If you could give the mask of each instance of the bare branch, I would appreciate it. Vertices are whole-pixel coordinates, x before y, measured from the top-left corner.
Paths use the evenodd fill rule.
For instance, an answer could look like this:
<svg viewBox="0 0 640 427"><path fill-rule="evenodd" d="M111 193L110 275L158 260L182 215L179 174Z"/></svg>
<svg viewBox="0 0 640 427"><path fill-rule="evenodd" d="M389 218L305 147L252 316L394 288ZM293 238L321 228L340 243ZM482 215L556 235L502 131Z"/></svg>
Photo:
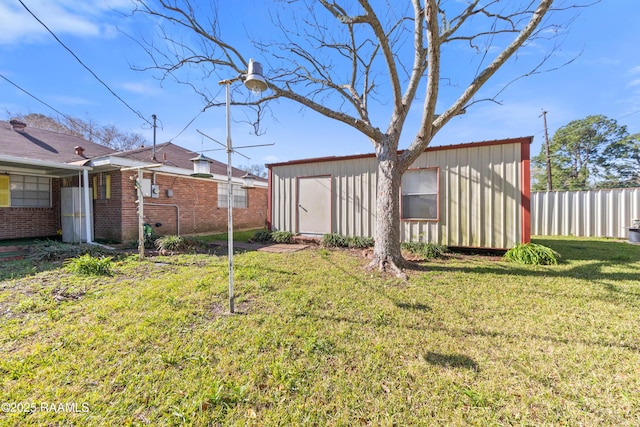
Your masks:
<svg viewBox="0 0 640 427"><path fill-rule="evenodd" d="M423 110L422 124L411 147L403 153L400 159L400 170L404 171L417 157L430 141L431 132L438 92L440 76L440 50L441 40L439 35L438 12L437 6L435 0L427 0L426 14L428 49L428 68L426 101Z"/></svg>
<svg viewBox="0 0 640 427"><path fill-rule="evenodd" d="M478 91L487 81L529 38L537 28L553 2L553 0L542 0L533 14L530 20L508 47L503 50L474 80L446 112L439 116L433 124L432 135L440 129L453 117L463 110L465 106ZM418 148L420 141L416 140L411 145L409 149L413 149Z"/></svg>

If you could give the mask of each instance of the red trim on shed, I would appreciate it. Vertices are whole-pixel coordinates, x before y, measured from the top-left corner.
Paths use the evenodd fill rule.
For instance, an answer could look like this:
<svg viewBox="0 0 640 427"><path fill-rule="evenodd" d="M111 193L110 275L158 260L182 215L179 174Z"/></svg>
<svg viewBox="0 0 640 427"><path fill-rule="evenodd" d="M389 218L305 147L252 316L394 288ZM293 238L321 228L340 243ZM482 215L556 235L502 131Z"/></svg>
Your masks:
<svg viewBox="0 0 640 427"><path fill-rule="evenodd" d="M272 208L273 200L272 175L272 171L269 167L268 172L268 182L267 205L267 228L269 231L273 231L272 226Z"/></svg>
<svg viewBox="0 0 640 427"><path fill-rule="evenodd" d="M485 141L447 145L431 147L427 147L424 152L438 151L487 146L510 144L531 144L533 140L532 136L527 137L522 137L498 140ZM369 153L367 154L361 154L342 156L332 156L313 158L295 160L278 163L266 164L267 169L274 167L294 165L325 162L349 160L375 157L375 153ZM404 150L399 150L397 154L401 154Z"/></svg>

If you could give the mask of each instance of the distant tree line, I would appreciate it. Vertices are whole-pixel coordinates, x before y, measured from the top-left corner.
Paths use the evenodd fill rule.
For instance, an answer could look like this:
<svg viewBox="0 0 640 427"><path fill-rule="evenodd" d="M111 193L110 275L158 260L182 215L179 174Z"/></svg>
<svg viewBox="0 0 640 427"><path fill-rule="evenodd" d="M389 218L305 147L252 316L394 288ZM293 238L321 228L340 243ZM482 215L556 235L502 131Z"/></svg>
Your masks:
<svg viewBox="0 0 640 427"><path fill-rule="evenodd" d="M252 164L254 165L239 166L239 169L243 170L248 173L261 178L266 178L268 173L265 167L265 165L261 164Z"/></svg>
<svg viewBox="0 0 640 427"><path fill-rule="evenodd" d="M626 126L618 124L616 120L600 115L592 115L582 119L572 121L558 130L549 142L549 160L551 168L552 190L580 190L612 188L640 187L640 133L629 134ZM540 154L532 159L532 190L537 191L547 190L547 158L544 143Z"/></svg>
<svg viewBox="0 0 640 427"><path fill-rule="evenodd" d="M7 111L6 114L9 118L21 120L29 126L71 135L102 145L121 151L131 150L145 145L147 141L141 134L130 132L126 132L119 129L114 124L100 125L91 119L85 120L70 116L58 117L53 117L37 113L31 113L26 115L12 113Z"/></svg>

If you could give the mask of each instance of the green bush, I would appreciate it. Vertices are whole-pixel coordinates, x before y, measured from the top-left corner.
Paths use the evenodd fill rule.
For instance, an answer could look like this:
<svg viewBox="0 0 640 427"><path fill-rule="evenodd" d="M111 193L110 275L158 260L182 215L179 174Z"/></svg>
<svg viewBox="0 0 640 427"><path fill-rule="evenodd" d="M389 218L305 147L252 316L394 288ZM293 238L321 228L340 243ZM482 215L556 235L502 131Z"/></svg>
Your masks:
<svg viewBox="0 0 640 427"><path fill-rule="evenodd" d="M427 242L406 242L401 244L402 249L406 250L414 254L422 256L428 259L441 258L448 252L448 248L446 246Z"/></svg>
<svg viewBox="0 0 640 427"><path fill-rule="evenodd" d="M522 264L535 265L555 265L558 263L558 259L561 255L552 249L545 246L533 243L527 243L525 244L518 244L514 247L505 253L504 258L510 261Z"/></svg>
<svg viewBox="0 0 640 427"><path fill-rule="evenodd" d="M159 238L155 240L155 245L159 251L174 252L178 252L191 250L203 246L202 242L196 239L182 236L174 235L166 235Z"/></svg>
<svg viewBox="0 0 640 427"><path fill-rule="evenodd" d="M324 234L321 241L321 244L326 247L347 247L348 245L347 238L341 234L335 233L329 234Z"/></svg>
<svg viewBox="0 0 640 427"><path fill-rule="evenodd" d="M272 241L272 234L270 231L266 230L258 230L254 235L252 238L252 241L258 243L268 243Z"/></svg>
<svg viewBox="0 0 640 427"><path fill-rule="evenodd" d="M65 267L71 272L82 275L94 275L98 276L103 275L111 275L111 265L112 257L105 257L97 258L87 254L83 255L75 258L71 258L65 261Z"/></svg>
<svg viewBox="0 0 640 427"><path fill-rule="evenodd" d="M337 233L332 233L330 234L324 234L322 238L321 244L326 247L355 248L366 248L374 246L374 241L371 237L351 236L345 236L341 234Z"/></svg>
<svg viewBox="0 0 640 427"><path fill-rule="evenodd" d="M271 238L273 242L278 243L291 243L294 235L293 233L285 231L276 231L271 233Z"/></svg>
<svg viewBox="0 0 640 427"><path fill-rule="evenodd" d="M374 246L374 239L369 237L355 236L348 238L348 247L353 248L368 248Z"/></svg>

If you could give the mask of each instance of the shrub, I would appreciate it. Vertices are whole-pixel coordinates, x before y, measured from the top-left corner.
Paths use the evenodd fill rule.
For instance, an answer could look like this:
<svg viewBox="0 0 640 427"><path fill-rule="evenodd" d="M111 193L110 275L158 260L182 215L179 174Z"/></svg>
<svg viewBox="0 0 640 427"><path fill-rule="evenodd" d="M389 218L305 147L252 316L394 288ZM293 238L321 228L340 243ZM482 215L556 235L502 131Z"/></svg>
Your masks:
<svg viewBox="0 0 640 427"><path fill-rule="evenodd" d="M346 236L336 233L332 233L323 235L321 244L326 247L357 248L366 248L374 246L374 241L371 237L351 236Z"/></svg>
<svg viewBox="0 0 640 427"><path fill-rule="evenodd" d="M252 239L253 242L260 243L268 243L272 241L272 234L270 231L266 230L258 230L254 235Z"/></svg>
<svg viewBox="0 0 640 427"><path fill-rule="evenodd" d="M522 264L535 265L555 265L558 263L558 259L561 255L552 249L545 246L533 243L527 243L525 244L518 244L514 247L505 253L504 258L510 261Z"/></svg>
<svg viewBox="0 0 640 427"><path fill-rule="evenodd" d="M332 233L330 234L324 234L321 242L323 246L328 247L348 247L348 242L346 237L340 234L336 233Z"/></svg>
<svg viewBox="0 0 640 427"><path fill-rule="evenodd" d="M446 246L427 242L406 242L401 244L402 249L406 250L414 254L422 256L428 259L441 258L448 252L448 248Z"/></svg>
<svg viewBox="0 0 640 427"><path fill-rule="evenodd" d="M294 235L293 233L285 231L276 231L271 233L271 238L273 242L278 243L291 243Z"/></svg>
<svg viewBox="0 0 640 427"><path fill-rule="evenodd" d="M374 246L374 239L369 237L355 236L348 238L348 246L351 248L363 248L361 249L368 248Z"/></svg>
<svg viewBox="0 0 640 427"><path fill-rule="evenodd" d="M71 258L65 261L65 267L70 271L77 274L86 275L111 275L111 265L112 257L95 258L88 254L83 255L75 258Z"/></svg>
<svg viewBox="0 0 640 427"><path fill-rule="evenodd" d="M202 244L199 240L187 237L175 235L167 235L159 238L155 240L155 245L159 251L173 252L177 252L190 250L202 246Z"/></svg>
<svg viewBox="0 0 640 427"><path fill-rule="evenodd" d="M172 252L179 251L185 249L186 245L184 238L182 236L174 235L167 235L159 238L155 241L155 245L159 250L164 251L168 251Z"/></svg>

